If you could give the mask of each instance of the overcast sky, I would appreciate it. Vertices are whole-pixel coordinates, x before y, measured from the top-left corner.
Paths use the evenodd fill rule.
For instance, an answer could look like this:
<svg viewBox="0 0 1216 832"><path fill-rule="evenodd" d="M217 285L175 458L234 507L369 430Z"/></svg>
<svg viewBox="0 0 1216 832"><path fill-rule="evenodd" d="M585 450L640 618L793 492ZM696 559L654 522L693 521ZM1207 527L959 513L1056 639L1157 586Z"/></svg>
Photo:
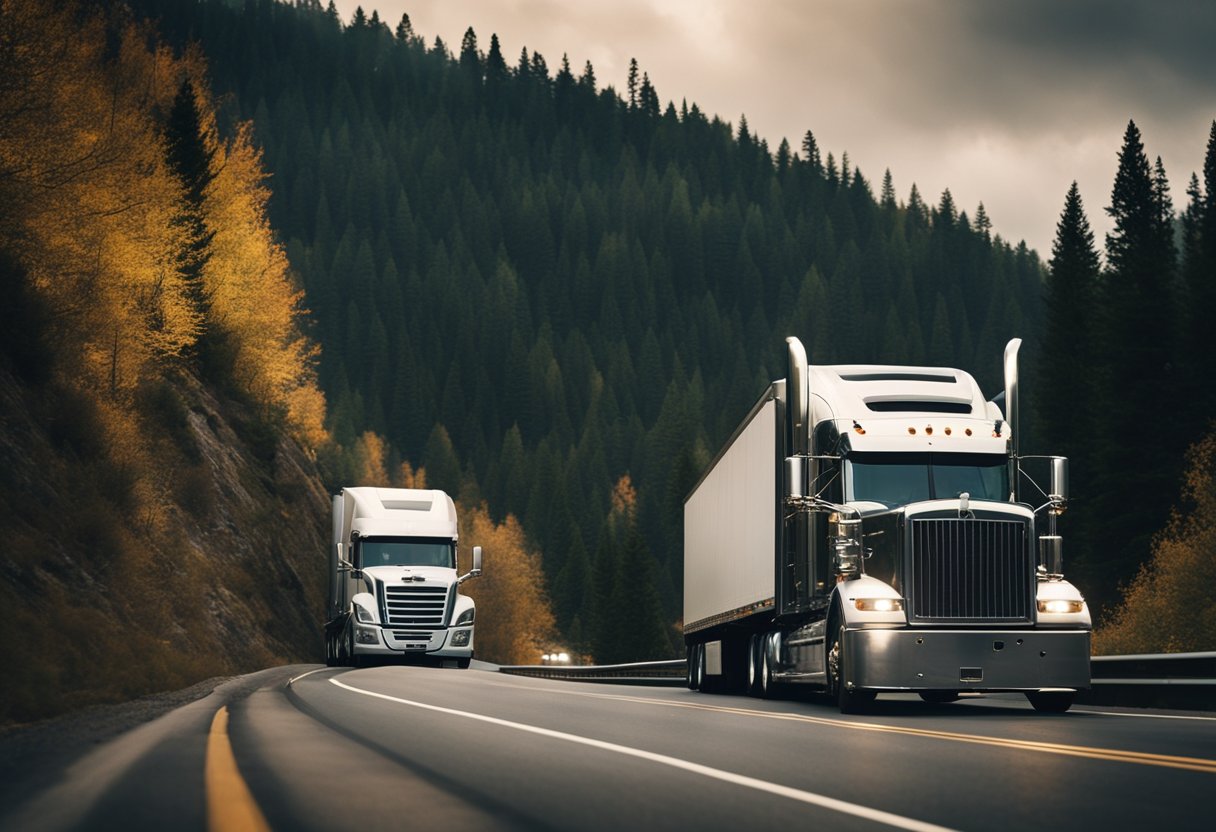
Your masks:
<svg viewBox="0 0 1216 832"><path fill-rule="evenodd" d="M825 155L846 152L876 188L889 167L900 199L905 201L913 181L932 204L946 187L970 216L982 201L998 233L1013 242L1024 239L1047 259L1068 185L1076 179L1100 246L1109 223L1105 214L1124 128L1134 118L1151 158L1160 155L1171 180L1175 208L1185 207L1188 177L1200 169L1216 105L1216 2L1203 0L836 0L613 0L366 0L364 10L376 9L392 28L405 12L429 45L437 35L457 52L466 27L473 26L483 52L496 32L509 65L516 63L521 47L541 51L553 72L566 52L577 75L590 59L599 83L623 90L631 56L648 73L663 102L687 100L737 126L741 114L774 151L784 136L796 150L806 129L812 129ZM348 22L358 1L339 0L338 7Z"/></svg>

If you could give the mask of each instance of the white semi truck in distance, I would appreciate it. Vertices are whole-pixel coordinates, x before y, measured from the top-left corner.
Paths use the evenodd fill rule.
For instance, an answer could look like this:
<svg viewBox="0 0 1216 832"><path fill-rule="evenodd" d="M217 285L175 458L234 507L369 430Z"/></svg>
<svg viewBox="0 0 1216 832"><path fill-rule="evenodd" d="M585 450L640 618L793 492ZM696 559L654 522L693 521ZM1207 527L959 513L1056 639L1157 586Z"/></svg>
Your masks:
<svg viewBox="0 0 1216 832"><path fill-rule="evenodd" d="M880 692L915 692L929 702L950 702L966 691L1023 691L1036 710L1061 713L1071 706L1077 690L1090 687L1090 614L1081 592L1062 576L1062 548L1055 521L1067 505L1067 459L1019 455L1017 338L1006 347L1004 396L988 402L969 373L950 368L861 365L810 367L800 340L788 338L788 378L772 382L686 499L684 509L684 622L689 688L707 691L741 691L768 697L778 686L800 684L826 691L845 713L864 709ZM1045 491L1028 475L1033 465L1049 483Z"/></svg>
<svg viewBox="0 0 1216 832"><path fill-rule="evenodd" d="M327 665L361 665L372 659L400 659L467 668L474 654L475 601L459 592L459 585L482 574L482 547L473 547L471 572L457 576L457 517L454 502L445 492L437 490L354 487L333 496L333 537L329 558L329 591L327 617L324 629Z"/></svg>

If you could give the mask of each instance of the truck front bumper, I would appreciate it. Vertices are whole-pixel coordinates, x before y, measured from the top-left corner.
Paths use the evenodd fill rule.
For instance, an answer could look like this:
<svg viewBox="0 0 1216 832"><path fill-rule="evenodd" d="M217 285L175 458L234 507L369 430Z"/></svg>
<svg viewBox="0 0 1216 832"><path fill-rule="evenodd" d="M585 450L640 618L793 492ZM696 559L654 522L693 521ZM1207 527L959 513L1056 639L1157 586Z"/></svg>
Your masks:
<svg viewBox="0 0 1216 832"><path fill-rule="evenodd" d="M1090 687L1090 635L1089 631L999 630L846 629L844 680L849 687L876 690L1022 691L1049 688L1081 689Z"/></svg>
<svg viewBox="0 0 1216 832"><path fill-rule="evenodd" d="M355 624L355 654L366 656L424 656L441 658L466 659L473 657L473 626L454 627L449 629L421 631L398 627L389 628L377 625Z"/></svg>

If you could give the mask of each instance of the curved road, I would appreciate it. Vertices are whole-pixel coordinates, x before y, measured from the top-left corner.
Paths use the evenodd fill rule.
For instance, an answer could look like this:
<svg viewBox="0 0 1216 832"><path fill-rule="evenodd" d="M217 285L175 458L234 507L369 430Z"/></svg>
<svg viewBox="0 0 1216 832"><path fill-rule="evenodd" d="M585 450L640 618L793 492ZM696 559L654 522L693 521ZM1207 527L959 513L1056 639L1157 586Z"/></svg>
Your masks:
<svg viewBox="0 0 1216 832"><path fill-rule="evenodd" d="M480 670L381 667L356 670L301 666L264 671L226 683L210 695L99 747L0 817L0 829L463 829L724 829L757 828L1032 830L1211 828L1210 795L1216 784L1216 716L1077 708L1065 715L1038 715L1018 696L989 696L936 707L913 697L880 698L868 715L844 717L823 702L703 695L682 689L594 685L516 677Z"/></svg>

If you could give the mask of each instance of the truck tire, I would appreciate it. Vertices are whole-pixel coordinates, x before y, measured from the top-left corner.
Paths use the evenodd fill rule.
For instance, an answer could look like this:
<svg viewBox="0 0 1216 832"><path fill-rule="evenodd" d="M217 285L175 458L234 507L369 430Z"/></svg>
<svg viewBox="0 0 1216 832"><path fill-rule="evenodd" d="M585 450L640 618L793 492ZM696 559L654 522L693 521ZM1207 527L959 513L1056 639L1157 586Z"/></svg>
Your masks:
<svg viewBox="0 0 1216 832"><path fill-rule="evenodd" d="M853 714L864 713L877 697L875 692L855 689L849 690L844 680L847 657L845 650L844 627L842 623L835 631L835 637L828 646L825 660L828 682L828 693L836 702L842 714Z"/></svg>
<svg viewBox="0 0 1216 832"><path fill-rule="evenodd" d="M957 701L961 697L957 691L939 690L919 691L920 698L927 703L936 704L943 704Z"/></svg>
<svg viewBox="0 0 1216 832"><path fill-rule="evenodd" d="M760 640L760 666L759 697L767 699L771 699L777 696L778 685L773 678L773 672L768 649L768 637L767 635Z"/></svg>
<svg viewBox="0 0 1216 832"><path fill-rule="evenodd" d="M706 661L704 644L697 644L696 649L695 672L696 676L695 681L697 691L707 693L712 692L712 683L708 680L706 672Z"/></svg>
<svg viewBox="0 0 1216 832"><path fill-rule="evenodd" d="M1066 713L1072 705L1076 695L1075 691L1036 691L1025 693L1035 711L1045 713Z"/></svg>
<svg viewBox="0 0 1216 832"><path fill-rule="evenodd" d="M697 665L698 645L693 644L687 647L686 664L686 684L689 690L696 691L699 687L699 681L697 677Z"/></svg>
<svg viewBox="0 0 1216 832"><path fill-rule="evenodd" d="M471 662L471 658L459 658L456 663L457 669L469 669Z"/></svg>
<svg viewBox="0 0 1216 832"><path fill-rule="evenodd" d="M331 667L338 666L337 650L334 637L331 631L327 628L324 635L325 645L325 650L326 666Z"/></svg>
<svg viewBox="0 0 1216 832"><path fill-rule="evenodd" d="M762 667L765 660L764 655L764 646L765 640L762 635L754 634L750 638L748 644L748 654L746 686L746 692L753 697L760 697L764 695L762 689Z"/></svg>

